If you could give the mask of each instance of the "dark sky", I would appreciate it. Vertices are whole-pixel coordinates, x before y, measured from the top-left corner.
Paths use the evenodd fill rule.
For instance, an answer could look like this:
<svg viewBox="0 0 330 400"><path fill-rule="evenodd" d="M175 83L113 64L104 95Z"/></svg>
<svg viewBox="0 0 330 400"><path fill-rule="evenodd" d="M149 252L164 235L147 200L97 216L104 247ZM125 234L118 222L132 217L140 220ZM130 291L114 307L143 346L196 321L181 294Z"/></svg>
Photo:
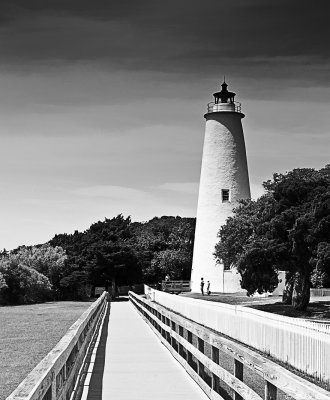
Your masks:
<svg viewBox="0 0 330 400"><path fill-rule="evenodd" d="M261 181L268 179L272 173L305 166L319 168L328 162L329 145L330 65L329 61L330 47L329 1L239 0L169 1L147 0L96 1L86 0L1 0L0 5L0 135L3 152L0 167L3 229L0 233L0 246L9 248L20 244L46 241L55 233L86 228L91 222L123 212L141 221L162 214L195 215L203 139L205 107L225 75L230 89L235 90L246 114L244 121L252 193L261 194Z"/></svg>
<svg viewBox="0 0 330 400"><path fill-rule="evenodd" d="M233 2L219 0L193 1L174 0L162 1L153 0L89 1L10 0L0 2L0 13L2 17L1 30L1 45L2 63L24 68L26 64L51 63L58 62L69 63L83 61L94 61L113 68L128 70L144 69L166 72L172 71L191 74L219 73L223 66L247 77L270 77L292 78L298 65L298 78L311 80L311 84L329 85L328 63L330 48L327 44L330 33L328 18L330 8L328 0L305 1L287 0L266 1L262 0L237 0Z"/></svg>

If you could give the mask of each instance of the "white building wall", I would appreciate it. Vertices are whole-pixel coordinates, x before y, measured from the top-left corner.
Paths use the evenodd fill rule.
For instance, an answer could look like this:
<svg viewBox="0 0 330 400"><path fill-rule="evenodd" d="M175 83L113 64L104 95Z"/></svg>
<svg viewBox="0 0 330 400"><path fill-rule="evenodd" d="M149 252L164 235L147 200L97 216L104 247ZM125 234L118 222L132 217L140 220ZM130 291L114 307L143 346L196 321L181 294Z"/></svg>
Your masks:
<svg viewBox="0 0 330 400"><path fill-rule="evenodd" d="M199 291L201 276L205 282L210 279L212 292L233 292L240 288L239 282L240 276L235 273L223 271L223 266L216 263L213 255L215 245L218 241L217 235L220 228L231 214L239 199L250 198L250 190L245 145L241 120L245 115L234 111L230 112L223 111L205 114L206 124L200 183L197 214L191 285L192 291ZM222 202L222 189L230 189L230 202Z"/></svg>

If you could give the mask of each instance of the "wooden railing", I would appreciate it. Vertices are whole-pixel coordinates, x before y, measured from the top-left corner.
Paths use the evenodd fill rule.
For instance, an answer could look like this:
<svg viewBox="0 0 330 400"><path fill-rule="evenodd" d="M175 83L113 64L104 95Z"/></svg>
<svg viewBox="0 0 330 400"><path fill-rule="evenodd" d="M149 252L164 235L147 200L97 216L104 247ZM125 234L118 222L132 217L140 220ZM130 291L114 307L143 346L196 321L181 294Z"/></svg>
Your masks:
<svg viewBox="0 0 330 400"><path fill-rule="evenodd" d="M71 326L66 334L60 341L8 397L7 400L69 400L71 396L74 397L74 388L81 368L88 349L96 335L107 306L107 298L108 294L104 292L101 297L90 306L76 322Z"/></svg>
<svg viewBox="0 0 330 400"><path fill-rule="evenodd" d="M176 294L184 292L189 292L191 291L190 286L190 281L178 280L163 280L162 283L162 291L174 294Z"/></svg>
<svg viewBox="0 0 330 400"><path fill-rule="evenodd" d="M296 375L253 350L217 333L217 332L188 319L148 299L131 292L129 294L130 300L161 341L183 366L189 374L199 385L211 400L223 400L225 395L223 391L223 384L227 385L232 393L234 400L277 400L279 390L297 400L330 400L330 392L323 389ZM264 397L254 391L243 380L246 368L262 378L264 384ZM220 360L223 355L230 358L234 364L233 373L231 373L220 365Z"/></svg>
<svg viewBox="0 0 330 400"><path fill-rule="evenodd" d="M163 292L151 289L148 293L154 301L188 318L236 340L272 356L278 360L288 364L294 368L320 381L330 385L330 365L329 361L330 347L330 321L318 322L274 314L238 305L233 305L178 296L173 296Z"/></svg>

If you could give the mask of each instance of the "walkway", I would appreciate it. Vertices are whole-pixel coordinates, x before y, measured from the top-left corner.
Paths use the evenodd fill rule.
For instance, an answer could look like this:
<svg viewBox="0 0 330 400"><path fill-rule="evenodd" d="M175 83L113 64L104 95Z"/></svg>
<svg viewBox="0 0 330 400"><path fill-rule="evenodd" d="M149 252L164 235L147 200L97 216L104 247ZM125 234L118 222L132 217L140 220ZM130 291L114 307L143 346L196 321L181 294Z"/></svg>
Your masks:
<svg viewBox="0 0 330 400"><path fill-rule="evenodd" d="M111 308L108 331L104 328L96 356L94 367L89 382L88 394L85 398L89 400L156 400L174 400L178 399L203 400L209 399L199 387L159 341L156 336L129 302L113 302Z"/></svg>

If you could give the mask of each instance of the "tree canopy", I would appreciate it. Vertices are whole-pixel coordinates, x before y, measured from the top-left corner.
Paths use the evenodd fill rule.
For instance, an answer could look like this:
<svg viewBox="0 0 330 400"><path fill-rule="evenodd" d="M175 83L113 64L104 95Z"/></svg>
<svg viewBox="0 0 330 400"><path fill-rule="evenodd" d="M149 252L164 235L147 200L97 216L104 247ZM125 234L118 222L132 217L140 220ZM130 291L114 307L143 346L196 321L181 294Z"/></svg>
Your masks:
<svg viewBox="0 0 330 400"><path fill-rule="evenodd" d="M286 300L291 302L298 309L305 309L309 302L311 284L315 286L322 286L329 280L330 274L330 165L319 170L309 169L296 169L284 174L274 174L273 179L263 183L267 193L256 201L242 201L227 222L220 230L218 235L220 240L215 249L215 257L226 266L234 265L242 276L241 285L250 295L256 292L261 293L274 290L278 283L278 270L287 270Z"/></svg>
<svg viewBox="0 0 330 400"><path fill-rule="evenodd" d="M113 279L120 285L127 285L132 283L141 282L141 274L135 250L132 245L132 234L130 230L131 221L129 217L125 218L121 215L117 215L119 216L94 223L84 232L76 231L73 235L65 234L56 235L49 243L53 246L61 246L66 252L68 258L66 264L66 272L61 282L63 297L73 297L78 298L84 296L87 286L110 286Z"/></svg>
<svg viewBox="0 0 330 400"><path fill-rule="evenodd" d="M3 252L0 256L0 304L16 304L40 302L52 299L52 294L53 287L49 278L37 269L47 269L51 276L55 276L54 272L56 262L58 270L62 267L64 260L60 261L61 256L57 257L60 253L60 249L53 249L46 245L41 248L32 247L28 248L24 246L9 254Z"/></svg>
<svg viewBox="0 0 330 400"><path fill-rule="evenodd" d="M118 285L130 285L143 282L156 282L163 279L168 272L176 279L189 279L192 260L193 243L195 219L166 216L160 218L156 217L146 223L136 222L132 223L130 218L119 215L111 219L106 219L93 224L84 232L76 232L71 235L65 234L57 235L49 242L53 246L61 246L66 252L68 258L66 262L66 272L61 282L63 296L70 297L80 297L84 292L85 285L100 286L109 286L114 283Z"/></svg>
<svg viewBox="0 0 330 400"><path fill-rule="evenodd" d="M143 275L144 282L148 283L161 281L167 274L173 279L180 279L189 280L191 270L194 240L195 222L195 218L185 218L168 216L164 216L160 218L156 217L145 223L133 223L132 230L134 236L135 248L137 252Z"/></svg>
<svg viewBox="0 0 330 400"><path fill-rule="evenodd" d="M168 216L156 217L146 222L131 222L131 218L119 215L110 219L106 218L93 224L83 232L76 231L72 234L57 234L46 244L34 246L21 246L10 252L3 250L0 254L0 304L12 304L38 302L50 299L83 299L90 296L92 288L98 286L104 286L108 289L113 286L128 285L145 282L150 283L156 283L162 280L168 274L174 279L189 279L191 270L195 224L195 219Z"/></svg>

